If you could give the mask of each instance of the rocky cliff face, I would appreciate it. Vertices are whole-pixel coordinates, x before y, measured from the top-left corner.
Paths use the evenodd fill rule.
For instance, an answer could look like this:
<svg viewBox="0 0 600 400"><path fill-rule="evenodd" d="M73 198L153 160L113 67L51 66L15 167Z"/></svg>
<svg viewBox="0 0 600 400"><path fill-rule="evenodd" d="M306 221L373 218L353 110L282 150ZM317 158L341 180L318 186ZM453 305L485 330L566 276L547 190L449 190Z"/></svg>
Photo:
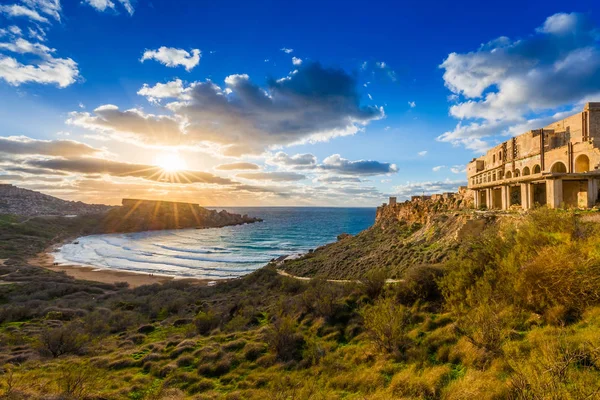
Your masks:
<svg viewBox="0 0 600 400"><path fill-rule="evenodd" d="M8 184L0 184L0 214L9 214L29 216L35 216L56 215L54 216L101 214L106 212L114 207L95 204L87 204L82 202L68 201L34 191L21 188Z"/></svg>
<svg viewBox="0 0 600 400"><path fill-rule="evenodd" d="M377 208L376 219L375 224L397 221L402 221L408 224L418 223L423 224L427 223L430 219L439 213L464 210L472 208L473 204L472 194L468 191L464 191L448 195L435 195L429 198L419 198L401 203L391 204L386 204Z"/></svg>

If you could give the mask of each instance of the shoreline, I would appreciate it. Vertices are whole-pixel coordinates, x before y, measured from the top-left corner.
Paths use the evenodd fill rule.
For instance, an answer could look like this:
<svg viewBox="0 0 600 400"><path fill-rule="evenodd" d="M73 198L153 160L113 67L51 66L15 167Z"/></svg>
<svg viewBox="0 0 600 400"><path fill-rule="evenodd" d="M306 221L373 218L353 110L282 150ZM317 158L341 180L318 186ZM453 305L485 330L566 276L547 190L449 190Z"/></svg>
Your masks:
<svg viewBox="0 0 600 400"><path fill-rule="evenodd" d="M42 252L33 257L28 260L28 264L56 272L63 272L74 279L98 282L112 284L123 282L127 282L130 288L134 288L145 285L160 284L172 281L182 281L204 286L209 286L221 280L210 279L190 278L162 275L155 275L115 269L107 269L85 265L73 264L55 265L53 253L61 246L73 240L68 238L47 248Z"/></svg>

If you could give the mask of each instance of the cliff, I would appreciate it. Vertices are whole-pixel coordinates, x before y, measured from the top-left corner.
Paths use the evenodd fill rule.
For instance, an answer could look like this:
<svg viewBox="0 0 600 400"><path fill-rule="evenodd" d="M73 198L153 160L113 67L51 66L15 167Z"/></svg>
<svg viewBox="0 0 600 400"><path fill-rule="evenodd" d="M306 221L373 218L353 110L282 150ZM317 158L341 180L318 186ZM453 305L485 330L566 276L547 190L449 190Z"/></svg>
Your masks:
<svg viewBox="0 0 600 400"><path fill-rule="evenodd" d="M285 261L281 268L292 275L308 277L317 276L330 279L359 279L372 269L386 269L390 278L401 278L408 269L426 264L435 264L443 262L454 251L459 247L460 243L466 236L479 234L490 224L495 223L497 216L492 213L479 213L469 208L469 194L430 198L418 198L402 203L385 205L378 208L374 225L355 236L344 235L336 242L321 247L297 259Z"/></svg>
<svg viewBox="0 0 600 400"><path fill-rule="evenodd" d="M224 210L219 212L201 207L197 204L178 202L131 199L123 199L122 206L109 211L101 224L101 230L108 233L119 232L132 232L152 230L219 227L258 222L263 220L245 215L230 213Z"/></svg>

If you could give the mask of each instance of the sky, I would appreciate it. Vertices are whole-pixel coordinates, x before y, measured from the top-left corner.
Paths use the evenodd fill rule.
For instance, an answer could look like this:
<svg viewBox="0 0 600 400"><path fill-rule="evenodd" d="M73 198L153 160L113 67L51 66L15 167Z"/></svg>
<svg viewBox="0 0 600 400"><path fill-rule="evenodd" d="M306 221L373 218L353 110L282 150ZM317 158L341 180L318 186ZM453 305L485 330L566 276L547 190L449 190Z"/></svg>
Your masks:
<svg viewBox="0 0 600 400"><path fill-rule="evenodd" d="M229 1L225 2L146 0L0 0L0 181L67 199L118 205L123 197L188 201L208 206L376 206L392 195L403 200L415 195L453 191L466 183L465 164L511 136L538 128L581 110L586 101L600 101L600 2L583 0L576 2L554 1L452 2L382 1L370 4L344 1Z"/></svg>

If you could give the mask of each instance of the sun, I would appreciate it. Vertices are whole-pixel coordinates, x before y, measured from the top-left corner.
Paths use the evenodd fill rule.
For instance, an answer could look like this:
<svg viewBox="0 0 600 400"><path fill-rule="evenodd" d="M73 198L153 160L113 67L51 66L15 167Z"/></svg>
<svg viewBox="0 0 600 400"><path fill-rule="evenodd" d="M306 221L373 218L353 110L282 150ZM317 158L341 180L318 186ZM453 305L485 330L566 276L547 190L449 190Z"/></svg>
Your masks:
<svg viewBox="0 0 600 400"><path fill-rule="evenodd" d="M185 161L179 154L175 153L164 153L159 155L155 159L155 164L162 169L167 172L175 172L186 169L186 165Z"/></svg>

